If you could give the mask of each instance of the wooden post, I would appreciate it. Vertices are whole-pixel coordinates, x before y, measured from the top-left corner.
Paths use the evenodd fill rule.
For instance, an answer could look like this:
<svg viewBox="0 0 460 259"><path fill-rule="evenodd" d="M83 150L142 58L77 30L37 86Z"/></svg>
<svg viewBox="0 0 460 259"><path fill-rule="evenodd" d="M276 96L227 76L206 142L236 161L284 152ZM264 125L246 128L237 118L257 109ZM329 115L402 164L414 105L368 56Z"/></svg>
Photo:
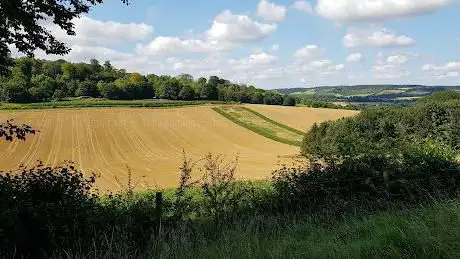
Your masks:
<svg viewBox="0 0 460 259"><path fill-rule="evenodd" d="M161 192L156 192L155 199L155 212L157 220L158 235L159 234L160 234L161 229L163 204L163 193Z"/></svg>

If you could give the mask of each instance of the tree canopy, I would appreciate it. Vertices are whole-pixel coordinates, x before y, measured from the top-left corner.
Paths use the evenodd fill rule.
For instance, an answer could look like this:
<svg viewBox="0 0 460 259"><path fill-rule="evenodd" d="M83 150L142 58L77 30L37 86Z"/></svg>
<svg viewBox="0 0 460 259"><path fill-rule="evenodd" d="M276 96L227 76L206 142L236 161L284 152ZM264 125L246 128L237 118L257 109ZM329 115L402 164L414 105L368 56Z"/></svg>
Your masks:
<svg viewBox="0 0 460 259"><path fill-rule="evenodd" d="M38 102L64 99L62 98L83 96L90 97L101 97L114 100L125 100L158 98L174 100L216 100L232 102L255 103L261 103L275 105L295 105L295 100L287 95L283 96L275 92L267 91L243 84L236 84L217 76L212 76L208 79L204 78L195 79L192 75L184 74L173 77L166 75L157 75L153 74L143 75L139 73L128 73L124 70L113 67L109 61L102 63L92 58L89 63L72 63L62 60L50 61L31 58L19 58L13 60L10 75L0 77L0 101L25 103L30 102Z"/></svg>

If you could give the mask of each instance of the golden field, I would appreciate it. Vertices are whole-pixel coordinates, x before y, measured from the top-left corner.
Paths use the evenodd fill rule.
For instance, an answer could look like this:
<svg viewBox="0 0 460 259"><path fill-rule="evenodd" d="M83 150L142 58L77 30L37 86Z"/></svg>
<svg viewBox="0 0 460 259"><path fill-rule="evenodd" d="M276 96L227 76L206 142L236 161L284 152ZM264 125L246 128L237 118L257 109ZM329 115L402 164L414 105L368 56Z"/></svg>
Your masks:
<svg viewBox="0 0 460 259"><path fill-rule="evenodd" d="M298 107L280 106L276 106L253 104L245 105L245 106L271 119L301 131L306 131L312 127L315 122L318 122L332 120L336 120L343 117L347 117L357 115L360 111L346 110L334 109L318 108Z"/></svg>
<svg viewBox="0 0 460 259"><path fill-rule="evenodd" d="M139 187L174 187L180 179L178 169L181 164L183 149L191 159L199 159L207 153L222 154L231 159L238 155L238 177L246 179L260 179L269 177L271 172L283 158L298 154L298 148L273 141L237 125L215 112L208 106L164 109L145 109L123 108L99 109L71 109L12 111L0 112L0 122L13 118L16 124L25 123L40 131L36 135L29 137L26 141L0 142L0 170L9 170L17 168L20 164L34 165L38 159L47 165L57 165L66 160L74 161L78 167L86 173L96 172L100 175L97 185L100 191L119 190L127 181L127 166L131 169L134 181L140 181ZM292 126L301 129L315 122L338 117L353 113L347 111L343 114L336 110L320 111L301 109L288 109L284 107L252 106L249 107L273 119L291 126L289 122L300 121Z"/></svg>

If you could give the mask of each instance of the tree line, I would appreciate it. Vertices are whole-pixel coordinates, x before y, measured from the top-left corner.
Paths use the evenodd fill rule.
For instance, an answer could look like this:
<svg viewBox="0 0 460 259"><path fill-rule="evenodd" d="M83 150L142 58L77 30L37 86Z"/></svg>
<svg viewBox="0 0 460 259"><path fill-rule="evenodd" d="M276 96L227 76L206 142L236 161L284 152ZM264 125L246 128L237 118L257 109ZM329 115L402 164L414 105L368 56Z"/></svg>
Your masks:
<svg viewBox="0 0 460 259"><path fill-rule="evenodd" d="M195 79L192 75L182 74L178 76L158 75L153 74L143 75L139 73L129 73L122 69L114 68L108 60L102 64L97 59L91 59L89 63L72 63L64 60L50 61L31 58L17 58L13 63L7 76L0 77L0 100L4 102L13 102L22 103L58 100L69 97L87 96L92 97L101 97L114 100L127 100L159 98L173 100L213 100L276 105L295 105L295 98L257 88L251 85L237 84L216 76L212 76L207 79L202 77Z"/></svg>

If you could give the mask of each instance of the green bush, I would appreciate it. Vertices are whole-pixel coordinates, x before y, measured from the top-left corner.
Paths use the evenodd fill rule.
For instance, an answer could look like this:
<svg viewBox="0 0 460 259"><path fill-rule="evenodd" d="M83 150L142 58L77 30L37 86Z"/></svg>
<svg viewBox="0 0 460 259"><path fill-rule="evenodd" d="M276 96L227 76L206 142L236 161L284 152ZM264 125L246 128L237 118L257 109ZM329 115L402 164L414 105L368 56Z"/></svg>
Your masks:
<svg viewBox="0 0 460 259"><path fill-rule="evenodd" d="M358 155L324 163L314 163L309 167L288 168L284 167L274 173L274 184L281 208L296 209L335 211L343 213L343 210L354 209L358 207L369 209L381 208L390 202L398 200L404 201L425 200L432 196L443 195L455 195L459 192L460 166L456 158L456 153L444 144L432 140L399 145L388 150L376 150Z"/></svg>
<svg viewBox="0 0 460 259"><path fill-rule="evenodd" d="M435 140L446 145L456 151L460 151L460 102L442 102L438 103L427 103L413 107L401 109L389 108L382 108L363 111L357 116L336 121L323 122L319 125L315 125L305 136L301 150L302 154L313 160L321 160L325 161L338 160L363 154L377 150L387 150L403 143L410 143L421 140Z"/></svg>
<svg viewBox="0 0 460 259"><path fill-rule="evenodd" d="M294 106L296 105L296 101L295 98L292 97L288 95L285 95L283 98L283 104L281 105L286 106Z"/></svg>
<svg viewBox="0 0 460 259"><path fill-rule="evenodd" d="M158 215L155 200L155 193L149 192L142 195L135 195L131 193L124 193L106 196L100 196L91 189L96 179L95 175L87 178L70 163L64 165L56 167L47 167L40 164L32 168L22 168L17 172L0 174L0 237L2 241L0 245L1 254L22 257L36 258L45 257L57 249L66 250L77 246L88 247L99 238L110 233L115 236L127 246L142 248L150 239L157 229L160 222L166 226L170 223ZM167 201L162 204L167 209Z"/></svg>
<svg viewBox="0 0 460 259"><path fill-rule="evenodd" d="M95 180L95 175L87 179L70 164L53 168L40 165L31 169L23 168L13 175L8 173L0 175L0 221L1 250L10 252L15 251L20 255L35 257L59 247L68 247L74 239L90 230L86 228L87 220L91 218L89 214L96 204L96 197L90 193L90 189Z"/></svg>

